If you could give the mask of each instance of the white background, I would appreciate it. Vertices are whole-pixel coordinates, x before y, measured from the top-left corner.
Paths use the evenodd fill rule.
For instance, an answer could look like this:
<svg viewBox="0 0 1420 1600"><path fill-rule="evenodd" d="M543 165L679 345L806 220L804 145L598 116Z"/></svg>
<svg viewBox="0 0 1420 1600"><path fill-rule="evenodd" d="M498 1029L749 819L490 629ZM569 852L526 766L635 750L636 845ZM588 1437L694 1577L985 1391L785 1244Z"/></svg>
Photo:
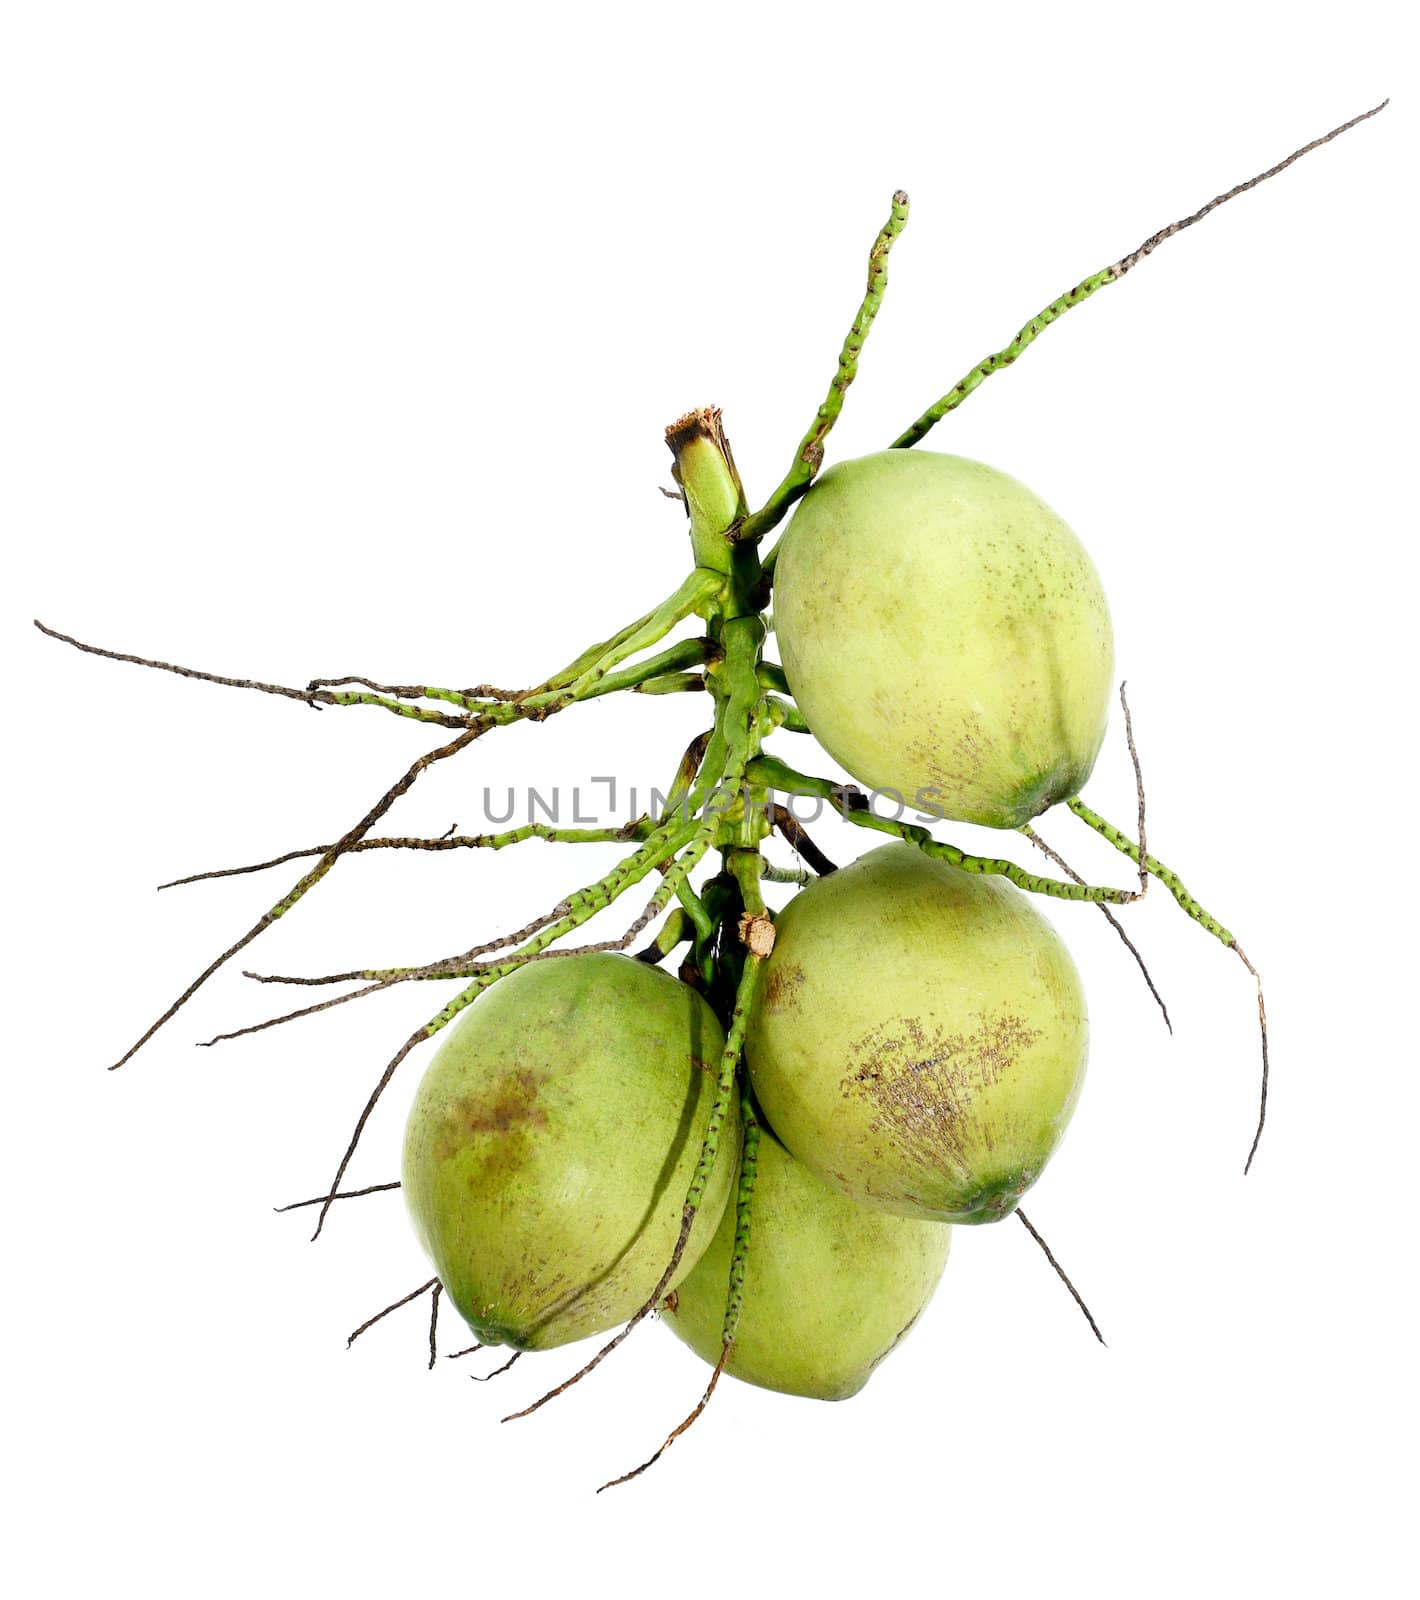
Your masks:
<svg viewBox="0 0 1420 1600"><path fill-rule="evenodd" d="M64 1596L131 1584L154 1596L705 1590L1307 1595L1396 1592L1413 1484L1415 981L1407 825L1414 805L1414 78L1385 6L1098 9L732 5L525 9L500 19L465 6L8 6L3 55L5 528L7 538L9 1007L4 1133L7 1439L19 1480L5 1560L23 1595ZM659 430L687 405L721 403L752 496L776 481L823 391L893 187L910 189L914 213L833 454L875 449L1045 302L1164 223L1388 93L1389 111L1183 236L1048 334L933 436L1022 477L1077 528L1107 580L1149 784L1151 845L1241 937L1267 978L1274 1047L1273 1116L1252 1178L1241 1178L1258 1083L1252 991L1244 971L1157 891L1127 916L1174 1011L1170 1040L1128 959L1091 907L1051 907L1092 995L1092 1072L1073 1129L1030 1207L1106 1329L1100 1350L1020 1227L960 1232L942 1291L912 1338L850 1405L820 1406L727 1383L698 1427L637 1485L594 1499L595 1484L642 1458L699 1393L704 1369L653 1325L578 1391L525 1423L496 1420L572 1369L580 1351L530 1358L487 1389L450 1362L426 1373L424 1307L409 1307L344 1352L346 1332L427 1274L392 1194L340 1207L319 1245L272 1205L320 1191L386 1055L434 1006L408 989L207 1053L192 1042L275 1010L272 993L226 972L119 1075L102 1070L194 973L294 881L295 870L153 894L163 877L328 841L433 737L375 712L325 712L83 658L32 633L29 617L121 649L290 682L342 671L435 682L530 681L674 587L688 556ZM249 954L259 969L299 971L431 957L516 925L605 863L533 844L495 858L353 859ZM706 707L686 697L593 706L491 739L422 784L390 821L401 832L476 826L483 784L664 779ZM417 1060L395 1081L351 1178L392 1178ZM1123 862L1063 816L1043 830L1089 872L1121 882ZM1127 821L1133 799L1117 727L1088 797ZM872 841L822 830L840 858Z"/></svg>

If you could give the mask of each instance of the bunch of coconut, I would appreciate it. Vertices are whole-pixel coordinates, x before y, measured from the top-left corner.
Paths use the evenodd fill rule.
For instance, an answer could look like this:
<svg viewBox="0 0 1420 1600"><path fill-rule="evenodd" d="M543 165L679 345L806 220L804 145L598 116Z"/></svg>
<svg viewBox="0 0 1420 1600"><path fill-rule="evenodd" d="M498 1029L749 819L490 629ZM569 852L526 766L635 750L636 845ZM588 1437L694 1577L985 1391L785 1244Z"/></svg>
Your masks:
<svg viewBox="0 0 1420 1600"><path fill-rule="evenodd" d="M740 1096L715 1107L727 1031L705 993L647 961L595 952L532 962L477 1000L449 1033L419 1089L408 1125L402 1183L417 1230L448 1295L481 1344L540 1351L609 1330L656 1305L666 1325L717 1370L771 1389L832 1400L855 1394L916 1321L944 1273L953 1223L990 1224L1010 1214L1057 1148L1080 1091L1086 1056L1086 1008L1074 964L1050 925L1018 889L896 841L808 884L778 914L744 1027ZM806 497L782 542L776 578L777 629L792 690L820 741L862 781L912 794L930 786L944 816L1010 828L1079 789L1101 743L1112 661L1108 618L1093 567L1068 528L1014 479L958 457L892 452L833 468ZM863 617L892 618L864 643ZM754 1150L753 1172L736 1173L740 1149ZM757 1137L745 1143L740 1098Z"/></svg>

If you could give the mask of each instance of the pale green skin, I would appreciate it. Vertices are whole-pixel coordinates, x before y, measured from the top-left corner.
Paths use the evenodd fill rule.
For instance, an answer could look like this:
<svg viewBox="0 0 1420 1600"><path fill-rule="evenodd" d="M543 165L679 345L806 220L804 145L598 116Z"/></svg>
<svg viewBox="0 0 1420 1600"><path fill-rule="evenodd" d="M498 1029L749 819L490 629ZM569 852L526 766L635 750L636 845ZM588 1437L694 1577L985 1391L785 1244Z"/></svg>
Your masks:
<svg viewBox="0 0 1420 1600"><path fill-rule="evenodd" d="M1084 786L1105 734L1113 670L1112 628L1098 574L1073 532L1019 482L979 462L918 450L890 450L838 464L823 474L800 504L781 542L775 576L775 624L786 674L798 707L821 744L864 786L895 791L920 812L997 827L1017 827Z"/></svg>
<svg viewBox="0 0 1420 1600"><path fill-rule="evenodd" d="M976 1223L1007 1216L1038 1176L1064 1133L1081 1087L1087 1054L1087 1017L1080 980L1065 946L1027 897L999 878L972 874L896 842L807 887L778 916L776 939L746 1039L751 1082L771 1125L788 1149L826 1182L855 1200L901 1215Z"/></svg>
<svg viewBox="0 0 1420 1600"><path fill-rule="evenodd" d="M413 1224L449 1297L481 1343L543 1350L604 1331L628 1319L650 1297L675 1248L686 1194L701 1150L725 1036L704 998L665 972L622 955L596 953L530 963L481 996L452 1029L419 1086L406 1128L402 1183ZM739 1129L737 1109L728 1117L713 1172L677 1276L689 1272L711 1239L735 1185Z"/></svg>
<svg viewBox="0 0 1420 1600"><path fill-rule="evenodd" d="M891 1216L848 1200L824 1184L767 1133L760 1142L742 1306L725 1371L747 1382L781 1392L831 1401L856 1395L879 1364L902 1340L930 1299L946 1265L951 1239L950 1225ZM719 1361L735 1233L735 1212L729 1208L710 1246L662 1313L668 1326L709 1364Z"/></svg>

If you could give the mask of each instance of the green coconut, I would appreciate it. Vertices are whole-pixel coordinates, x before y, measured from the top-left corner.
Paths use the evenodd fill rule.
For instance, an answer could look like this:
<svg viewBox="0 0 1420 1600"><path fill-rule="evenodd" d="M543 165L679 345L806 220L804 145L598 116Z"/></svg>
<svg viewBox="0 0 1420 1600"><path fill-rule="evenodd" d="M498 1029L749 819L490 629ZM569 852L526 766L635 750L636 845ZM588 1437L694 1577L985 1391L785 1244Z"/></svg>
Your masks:
<svg viewBox="0 0 1420 1600"><path fill-rule="evenodd" d="M1014 829L1081 788L1089 775L1105 733L1113 671L1112 629L1101 583L1087 553L1067 525L1021 483L989 466L951 455L894 449L841 463L825 472L798 507L781 542L775 576L775 621L783 665L797 704L819 741L863 786L896 793L919 811L973 823Z"/></svg>
<svg viewBox="0 0 1420 1600"><path fill-rule="evenodd" d="M479 998L452 1028L417 1091L405 1134L402 1185L413 1223L449 1298L482 1344L547 1349L609 1329L630 1317L652 1295L676 1244L685 1199L706 1131L725 1037L703 997L658 968L615 954L596 953L530 963ZM721 1136L719 1156L676 1277L690 1271L711 1239L734 1187L740 1126L733 1108Z"/></svg>
<svg viewBox="0 0 1420 1600"><path fill-rule="evenodd" d="M973 1223L993 1221L1009 1213L1040 1173L1063 1135L1081 1087L1087 1054L1087 1017L1079 976L1062 941L1028 899L1004 880L967 872L895 842L808 886L783 910L747 1038L747 1059L754 1088L771 1125L790 1152L843 1195L898 1215Z"/></svg>
<svg viewBox="0 0 1420 1600"><path fill-rule="evenodd" d="M900 1343L926 1306L944 1270L951 1242L950 1225L894 1216L862 1206L827 1186L766 1132L760 1143L741 1311L725 1371L747 1382L776 1391L826 1400L845 1399L859 1392L880 1362ZM703 1257L662 1308L665 1324L712 1367L719 1359L736 1225L734 1206L729 1208Z"/></svg>

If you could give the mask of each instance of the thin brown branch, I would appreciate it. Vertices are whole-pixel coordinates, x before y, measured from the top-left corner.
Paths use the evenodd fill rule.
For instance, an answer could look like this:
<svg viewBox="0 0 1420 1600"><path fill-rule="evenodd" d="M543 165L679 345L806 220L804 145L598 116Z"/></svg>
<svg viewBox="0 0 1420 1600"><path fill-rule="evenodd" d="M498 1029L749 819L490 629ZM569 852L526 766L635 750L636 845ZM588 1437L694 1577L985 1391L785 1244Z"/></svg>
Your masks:
<svg viewBox="0 0 1420 1600"><path fill-rule="evenodd" d="M455 955L421 965L386 971L366 988L324 1003L332 1006L402 982L446 978L469 977L507 965L518 957L512 956L496 962L477 962L478 957L495 953L531 938L568 913L567 903L563 900L549 912L542 914L518 930ZM248 970L242 975L258 983L303 986L325 986L343 982L369 979L380 969L364 968L345 972L311 976L279 974L263 974ZM323 1007L314 1006L259 1025L263 1027L308 1014ZM582 953L569 950L552 954Z"/></svg>
<svg viewBox="0 0 1420 1600"><path fill-rule="evenodd" d="M437 1277L429 1280L368 1319L350 1334L347 1340L347 1348L353 1345L354 1341L370 1328L394 1311L436 1288L439 1282Z"/></svg>
<svg viewBox="0 0 1420 1600"><path fill-rule="evenodd" d="M721 1353L703 1395L695 1407L671 1432L651 1457L635 1468L601 1485L596 1492L600 1493L609 1488L621 1485L639 1476L655 1464L672 1444L694 1424L709 1404L725 1366L732 1344L727 1343L722 1346Z"/></svg>
<svg viewBox="0 0 1420 1600"><path fill-rule="evenodd" d="M1024 1211L1018 1207L1015 1214L1041 1249L1049 1263L1068 1290L1086 1319L1096 1338L1103 1346L1106 1342L1093 1316L1083 1298L1061 1266L1044 1239L1028 1218Z"/></svg>
<svg viewBox="0 0 1420 1600"><path fill-rule="evenodd" d="M1146 815L1145 792L1141 766L1135 742L1131 715L1126 692L1126 682L1120 681L1119 696L1125 722L1126 740L1136 782L1138 841L1139 850L1138 861L1140 887L1139 894L1141 899L1146 893L1149 879L1146 831Z"/></svg>
<svg viewBox="0 0 1420 1600"><path fill-rule="evenodd" d="M338 983L364 980L368 977L366 969L353 969L347 972L319 975L262 974L250 969L242 969L241 976L257 983L294 986L326 986Z"/></svg>
<svg viewBox="0 0 1420 1600"><path fill-rule="evenodd" d="M435 852L471 849L497 848L492 842L501 836L494 834L460 835L451 830L438 838L399 836L362 839L347 847L344 853L351 854L374 850L401 850ZM159 890L227 877L254 874L293 860L320 856L334 847L329 845L292 850L267 860L238 867L207 870L187 875L158 885ZM622 831L628 840L636 838L639 821Z"/></svg>
<svg viewBox="0 0 1420 1600"><path fill-rule="evenodd" d="M410 788L422 773L431 765L459 753L494 724L483 722L467 728L456 739L425 753L387 790L354 827L341 837L277 904L270 909L240 938L205 968L109 1069L120 1068L170 1020L214 974L276 921L328 872L338 858L367 833Z"/></svg>
<svg viewBox="0 0 1420 1600"><path fill-rule="evenodd" d="M1249 1173L1259 1145L1266 1119L1269 1081L1269 1054L1267 1020L1262 982L1259 973L1236 940L1232 947L1256 982L1258 1013L1261 1041L1262 1065L1259 1115L1254 1137L1244 1169L1245 1176Z"/></svg>
<svg viewBox="0 0 1420 1600"><path fill-rule="evenodd" d="M431 1036L425 1026L412 1033L388 1063L359 1115L353 1132L337 1168L329 1190L322 1203L312 1241L319 1237L329 1212L340 1191L340 1186L371 1114L399 1066L415 1047Z"/></svg>
<svg viewBox="0 0 1420 1600"><path fill-rule="evenodd" d="M264 861L246 866L222 869L213 869L192 874L162 883L157 886L159 891L207 880L256 873L299 859L319 856L327 850L329 845L309 848L292 850Z"/></svg>
<svg viewBox="0 0 1420 1600"><path fill-rule="evenodd" d="M516 954L496 962L478 962L476 958L498 952L531 938L568 912L565 900L518 930L453 956L422 965L390 970L358 990L213 1039L209 1043L237 1037L342 1004L403 982L472 977L522 959L533 960L536 955L520 958ZM258 983L301 986L326 986L349 981L367 980L379 969L365 968L345 972L313 976L266 974L245 970L242 975ZM536 954L570 955L612 946L606 945Z"/></svg>
<svg viewBox="0 0 1420 1600"><path fill-rule="evenodd" d="M1173 1030L1167 1006L1153 979L1141 953L1109 906L1097 900L1096 905L1103 914L1135 961L1154 999L1171 1034ZM1037 834L1032 826L1028 824L1022 827L1021 832L1067 876L1083 886L1087 882L1059 853Z"/></svg>
<svg viewBox="0 0 1420 1600"><path fill-rule="evenodd" d="M36 619L33 625L45 635L85 653L111 660L169 673L189 679L297 700L316 707L346 704L335 694L315 686L305 689L262 681L215 674L160 660L112 650L87 643L48 627ZM452 728L468 727L468 715L458 716L422 708L417 714L420 720Z"/></svg>
<svg viewBox="0 0 1420 1600"><path fill-rule="evenodd" d="M439 1306L442 1294L442 1282L436 1282L432 1291L429 1330L429 1347L428 1370L433 1371L437 1361L437 1327Z"/></svg>
<svg viewBox="0 0 1420 1600"><path fill-rule="evenodd" d="M1352 118L1299 148L1277 164L1217 196L1192 214L1169 225L1149 237L1135 250L1115 264L1110 270L1116 279L1124 275L1166 240L1198 222L1220 206L1277 175L1307 154L1376 115L1390 103L1388 98L1372 108Z"/></svg>
<svg viewBox="0 0 1420 1600"><path fill-rule="evenodd" d="M497 961L481 962L472 958L499 951L536 935L558 918L568 915L571 907L565 901L517 931L457 956L421 967L392 971L360 988L202 1041L203 1048L249 1035L343 1005L406 982L470 979L539 961L626 950L664 907L655 895L629 929L618 938L567 948L514 952ZM244 973L258 982L315 985L371 976L369 971L308 978Z"/></svg>
<svg viewBox="0 0 1420 1600"><path fill-rule="evenodd" d="M86 643L49 627L35 618L34 626L43 634L87 654L165 672L195 680L271 694L308 703L318 702L328 704L337 704L334 695L256 680L223 676L163 661L112 650Z"/></svg>
<svg viewBox="0 0 1420 1600"><path fill-rule="evenodd" d="M391 978L368 984L362 988L325 1000L249 1025L214 1036L198 1043L198 1048L209 1048L220 1042L226 1042L250 1035L312 1015L391 987L398 980Z"/></svg>
<svg viewBox="0 0 1420 1600"><path fill-rule="evenodd" d="M423 978L445 975L464 975L464 970L479 958L505 950L532 938L560 919L568 915L570 909L567 900L563 898L548 912L539 915L517 930L482 944L476 945L457 955L411 970L406 976ZM486 963L484 967L504 965L505 961Z"/></svg>
<svg viewBox="0 0 1420 1600"><path fill-rule="evenodd" d="M792 848L814 872L821 876L826 876L836 871L836 865L817 847L787 806L775 804L771 810L771 822Z"/></svg>
<svg viewBox="0 0 1420 1600"><path fill-rule="evenodd" d="M500 1366L485 1374L470 1374L472 1381L479 1382L487 1382L508 1371L516 1362L524 1352L519 1350L514 1352L510 1358Z"/></svg>
<svg viewBox="0 0 1420 1600"><path fill-rule="evenodd" d="M396 1190L402 1187L400 1181L395 1181L372 1185L352 1191L344 1191L332 1197L323 1195L273 1208L278 1214L325 1203L329 1198L335 1201L366 1196L371 1194Z"/></svg>
<svg viewBox="0 0 1420 1600"><path fill-rule="evenodd" d="M608 1356L626 1340L634 1329L656 1308L675 1273L686 1250L697 1208L688 1204L683 1210L681 1226L672 1256L651 1294L625 1325L608 1341L572 1376L524 1408L501 1418L503 1422L527 1417L564 1393L589 1374Z"/></svg>

